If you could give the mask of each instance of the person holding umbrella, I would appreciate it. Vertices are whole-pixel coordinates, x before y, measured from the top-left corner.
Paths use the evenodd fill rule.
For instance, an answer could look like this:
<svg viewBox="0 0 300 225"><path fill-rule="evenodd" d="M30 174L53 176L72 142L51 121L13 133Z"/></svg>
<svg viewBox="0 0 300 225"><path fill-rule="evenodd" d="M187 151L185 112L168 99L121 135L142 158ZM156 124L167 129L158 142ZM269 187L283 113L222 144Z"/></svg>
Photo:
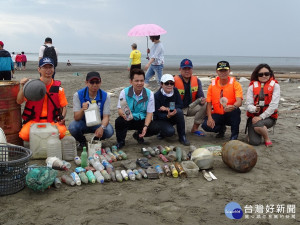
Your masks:
<svg viewBox="0 0 300 225"><path fill-rule="evenodd" d="M148 53L150 53L149 62L146 64L145 69L146 70L147 70L145 77L145 87L148 87L149 85L149 81L154 74L156 73L158 86L159 85L160 85L161 78L163 73L164 59L164 48L160 40L160 35L155 35L157 36L150 36L150 40L154 43L152 47L151 46L151 50L147 49Z"/></svg>

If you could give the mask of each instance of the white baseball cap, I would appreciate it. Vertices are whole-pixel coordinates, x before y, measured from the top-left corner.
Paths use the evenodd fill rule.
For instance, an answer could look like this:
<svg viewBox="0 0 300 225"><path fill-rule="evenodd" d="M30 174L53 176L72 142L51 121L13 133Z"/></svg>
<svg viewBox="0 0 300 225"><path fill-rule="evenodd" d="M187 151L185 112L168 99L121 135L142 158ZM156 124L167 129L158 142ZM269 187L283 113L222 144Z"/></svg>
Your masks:
<svg viewBox="0 0 300 225"><path fill-rule="evenodd" d="M171 81L175 82L174 79L173 75L169 74L164 74L161 78L161 82L166 83L164 82Z"/></svg>

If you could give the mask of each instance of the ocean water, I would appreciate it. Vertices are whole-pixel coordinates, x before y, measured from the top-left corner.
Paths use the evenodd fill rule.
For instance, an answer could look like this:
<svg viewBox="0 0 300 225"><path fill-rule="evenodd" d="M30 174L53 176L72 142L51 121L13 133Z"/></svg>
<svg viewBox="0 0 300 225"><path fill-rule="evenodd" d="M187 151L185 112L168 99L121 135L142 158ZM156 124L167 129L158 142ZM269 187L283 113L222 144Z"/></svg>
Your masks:
<svg viewBox="0 0 300 225"><path fill-rule="evenodd" d="M216 56L194 55L187 56L179 55L165 55L165 66L179 66L181 60L185 58L189 58L193 62L194 66L211 66L216 65L218 61L224 60L228 61L231 65L242 66L255 66L261 63L267 63L271 66L300 66L300 57L282 57L244 56ZM74 53L70 54L64 53L60 53L58 57L59 63L66 63L69 59L71 63L78 63L99 65L108 66L127 66L129 61L129 54L78 54ZM38 53L26 53L28 61L38 61ZM148 62L144 55L142 58L142 65L144 65Z"/></svg>

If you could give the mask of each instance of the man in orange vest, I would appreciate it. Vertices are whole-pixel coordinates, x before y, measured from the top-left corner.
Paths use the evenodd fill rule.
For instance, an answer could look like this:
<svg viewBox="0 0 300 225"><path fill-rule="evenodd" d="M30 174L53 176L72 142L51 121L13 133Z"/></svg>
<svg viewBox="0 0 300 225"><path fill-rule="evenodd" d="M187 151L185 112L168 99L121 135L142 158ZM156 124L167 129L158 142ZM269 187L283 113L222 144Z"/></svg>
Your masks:
<svg viewBox="0 0 300 225"><path fill-rule="evenodd" d="M30 80L27 78L22 78L20 82L20 89L17 96L17 103L22 104L25 100L26 103L22 117L24 121L24 125L19 133L20 138L25 141L29 141L30 128L33 123L44 123L48 122L56 126L60 134L60 138L63 138L67 129L65 125L65 118L67 111L66 107L68 103L65 94L64 90L61 86L61 81L51 79L54 72L54 63L51 58L45 57L40 60L38 70L40 74L40 80L45 84L47 93L41 100L37 101L31 101L25 98L23 88L26 82Z"/></svg>
<svg viewBox="0 0 300 225"><path fill-rule="evenodd" d="M223 138L226 130L226 125L231 126L231 135L230 140L235 140L238 138L239 130L239 126L241 119L241 112L239 108L242 104L243 94L241 84L235 80L235 78L229 76L230 72L230 64L226 61L219 61L216 67L217 78L213 79L208 89L207 96L207 109L206 107L207 116L203 122L202 127L205 131L218 133L215 138Z"/></svg>
<svg viewBox="0 0 300 225"><path fill-rule="evenodd" d="M175 81L175 86L178 90L180 95L183 102L183 111L184 115L189 116L194 116L194 124L190 132L198 136L204 136L204 132L198 130L198 129L204 118L206 114L206 99L202 87L201 81L197 77L192 75L193 73L193 65L191 60L187 59L183 59L180 64L180 75L177 75L174 77ZM190 106L190 103L198 103L194 106Z"/></svg>

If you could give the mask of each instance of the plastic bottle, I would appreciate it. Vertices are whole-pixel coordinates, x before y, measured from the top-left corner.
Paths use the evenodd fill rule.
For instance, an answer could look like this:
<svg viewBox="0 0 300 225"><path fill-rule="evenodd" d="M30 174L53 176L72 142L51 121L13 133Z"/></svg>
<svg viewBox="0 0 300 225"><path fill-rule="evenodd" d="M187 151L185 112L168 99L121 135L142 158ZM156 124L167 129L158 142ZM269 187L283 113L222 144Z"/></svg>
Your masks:
<svg viewBox="0 0 300 225"><path fill-rule="evenodd" d="M114 171L112 171L108 174L111 176L111 180L114 182L116 182L116 175Z"/></svg>
<svg viewBox="0 0 300 225"><path fill-rule="evenodd" d="M141 168L137 170L139 171L138 172L142 175L142 177L146 179L147 177L148 179L148 177L145 171Z"/></svg>
<svg viewBox="0 0 300 225"><path fill-rule="evenodd" d="M108 147L105 148L106 153L110 156L112 161L115 162L117 161L117 159L113 153L112 152L110 148Z"/></svg>
<svg viewBox="0 0 300 225"><path fill-rule="evenodd" d="M88 158L87 154L86 147L83 147L83 150L81 154L81 167L84 168L88 166Z"/></svg>
<svg viewBox="0 0 300 225"><path fill-rule="evenodd" d="M261 83L261 89L259 95L259 100L258 104L260 108L260 111L262 111L265 105L265 100L264 87L264 83Z"/></svg>
<svg viewBox="0 0 300 225"><path fill-rule="evenodd" d="M112 153L116 156L117 160L122 160L122 156L118 153L118 150L116 146L115 145L111 147Z"/></svg>
<svg viewBox="0 0 300 225"><path fill-rule="evenodd" d="M74 186L75 185L75 181L68 175L63 175L61 178L61 180L62 182L68 184L66 185Z"/></svg>
<svg viewBox="0 0 300 225"><path fill-rule="evenodd" d="M166 148L164 148L160 145L159 145L156 147L160 150L161 154L166 155L167 153L168 152L164 149Z"/></svg>
<svg viewBox="0 0 300 225"><path fill-rule="evenodd" d="M76 185L80 186L78 185L81 185L81 181L80 178L76 172L73 172L70 174L72 178L76 184Z"/></svg>
<svg viewBox="0 0 300 225"><path fill-rule="evenodd" d="M116 176L116 179L118 182L122 182L123 180L122 174L121 174L120 170L116 170L115 172Z"/></svg>
<svg viewBox="0 0 300 225"><path fill-rule="evenodd" d="M121 170L121 174L123 178L123 179L127 181L128 179L128 175L125 170Z"/></svg>
<svg viewBox="0 0 300 225"><path fill-rule="evenodd" d="M118 152L121 156L123 160L126 160L127 159L127 155L124 151L120 150Z"/></svg>
<svg viewBox="0 0 300 225"><path fill-rule="evenodd" d="M156 154L153 148L149 147L147 147L147 149L150 153L151 156L155 156Z"/></svg>
<svg viewBox="0 0 300 225"><path fill-rule="evenodd" d="M79 156L76 156L74 159L74 161L77 166L81 166L81 160Z"/></svg>
<svg viewBox="0 0 300 225"><path fill-rule="evenodd" d="M178 176L178 172L175 167L174 164L172 164L169 166L172 173L172 176L175 178L179 177Z"/></svg>
<svg viewBox="0 0 300 225"><path fill-rule="evenodd" d="M62 160L64 166L65 164L66 168L70 169L71 167L71 163L68 162L64 160Z"/></svg>
<svg viewBox="0 0 300 225"><path fill-rule="evenodd" d="M106 170L102 170L100 171L106 182L107 180L108 182L111 180L111 176L108 174Z"/></svg>
<svg viewBox="0 0 300 225"><path fill-rule="evenodd" d="M169 161L164 155L160 154L159 153L159 158L164 162L168 162Z"/></svg>
<svg viewBox="0 0 300 225"><path fill-rule="evenodd" d="M65 137L62 139L61 140L62 156L64 160L66 160L70 161L74 159L75 156L76 158L77 152L76 141L74 137L72 136L68 130L65 133Z"/></svg>
<svg viewBox="0 0 300 225"><path fill-rule="evenodd" d="M68 170L68 169L59 158L55 157L48 157L46 160L47 167L57 170Z"/></svg>
<svg viewBox="0 0 300 225"><path fill-rule="evenodd" d="M199 98L198 98L193 102L189 104L189 108L191 108L191 109L195 107L196 105L200 105L201 101L202 101L202 97L201 97Z"/></svg>
<svg viewBox="0 0 300 225"><path fill-rule="evenodd" d="M166 146L164 147L167 152L167 153L171 151L171 148L168 146Z"/></svg>
<svg viewBox="0 0 300 225"><path fill-rule="evenodd" d="M151 159L152 158L150 154L149 150L143 147L142 149L141 147L141 152L143 155L144 156L148 158L149 159Z"/></svg>
<svg viewBox="0 0 300 225"><path fill-rule="evenodd" d="M172 151L170 151L167 156L167 159L172 162L176 160L176 152Z"/></svg>
<svg viewBox="0 0 300 225"><path fill-rule="evenodd" d="M142 179L142 175L137 171L139 170L134 169L133 172L134 173L137 180L141 180Z"/></svg>
<svg viewBox="0 0 300 225"><path fill-rule="evenodd" d="M188 157L186 151L183 149L181 149L182 153L182 161L187 161L188 159Z"/></svg>
<svg viewBox="0 0 300 225"><path fill-rule="evenodd" d="M168 177L172 175L172 174L168 165L166 163L163 167L164 171L166 175L167 177L168 175Z"/></svg>
<svg viewBox="0 0 300 225"><path fill-rule="evenodd" d="M133 119L133 116L130 109L127 104L126 99L125 101L122 97L120 100L120 105L122 110L126 117L126 120L129 121Z"/></svg>
<svg viewBox="0 0 300 225"><path fill-rule="evenodd" d="M156 147L153 147L153 151L154 150L156 155L159 155L160 154L160 150Z"/></svg>
<svg viewBox="0 0 300 225"><path fill-rule="evenodd" d="M87 127L90 127L101 124L101 121L99 108L95 100L92 100L92 103L89 103L89 105L88 109L84 111L86 123Z"/></svg>
<svg viewBox="0 0 300 225"><path fill-rule="evenodd" d="M61 141L60 140L58 134L59 133L52 132L47 141L47 157L56 157L60 159L62 159Z"/></svg>
<svg viewBox="0 0 300 225"><path fill-rule="evenodd" d="M59 178L55 178L53 185L55 188L60 188L62 184L60 179Z"/></svg>
<svg viewBox="0 0 300 225"><path fill-rule="evenodd" d="M179 162L183 161L182 160L182 151L180 147L175 147L176 155L176 160Z"/></svg>
<svg viewBox="0 0 300 225"><path fill-rule="evenodd" d="M129 179L133 181L134 179L135 181L135 175L131 169L129 169L126 171L129 177Z"/></svg>
<svg viewBox="0 0 300 225"><path fill-rule="evenodd" d="M88 182L88 178L85 173L86 172L80 172L79 175L80 178L82 183L83 183L87 184Z"/></svg>
<svg viewBox="0 0 300 225"><path fill-rule="evenodd" d="M187 176L186 172L184 170L179 162L176 162L175 164L175 168L176 168L181 178L186 178Z"/></svg>
<svg viewBox="0 0 300 225"><path fill-rule="evenodd" d="M86 172L86 169L81 167L77 167L76 169L75 167L75 172L78 173L82 172Z"/></svg>
<svg viewBox="0 0 300 225"><path fill-rule="evenodd" d="M91 170L90 170L86 172L86 176L88 177L89 182L94 183L96 182L96 178Z"/></svg>
<svg viewBox="0 0 300 225"><path fill-rule="evenodd" d="M101 173L101 172L97 170L94 174L94 175L96 178L97 182L102 184L103 182L104 184L104 178Z"/></svg>
<svg viewBox="0 0 300 225"><path fill-rule="evenodd" d="M112 159L111 156L109 156L106 152L104 148L101 149L102 156L104 156L109 163L112 163Z"/></svg>
<svg viewBox="0 0 300 225"><path fill-rule="evenodd" d="M90 157L89 162L96 170L100 171L104 169L104 167L100 162L98 159L91 158Z"/></svg>
<svg viewBox="0 0 300 225"><path fill-rule="evenodd" d="M157 172L159 177L161 177L165 174L164 173L160 165L156 165L155 168L155 169Z"/></svg>

